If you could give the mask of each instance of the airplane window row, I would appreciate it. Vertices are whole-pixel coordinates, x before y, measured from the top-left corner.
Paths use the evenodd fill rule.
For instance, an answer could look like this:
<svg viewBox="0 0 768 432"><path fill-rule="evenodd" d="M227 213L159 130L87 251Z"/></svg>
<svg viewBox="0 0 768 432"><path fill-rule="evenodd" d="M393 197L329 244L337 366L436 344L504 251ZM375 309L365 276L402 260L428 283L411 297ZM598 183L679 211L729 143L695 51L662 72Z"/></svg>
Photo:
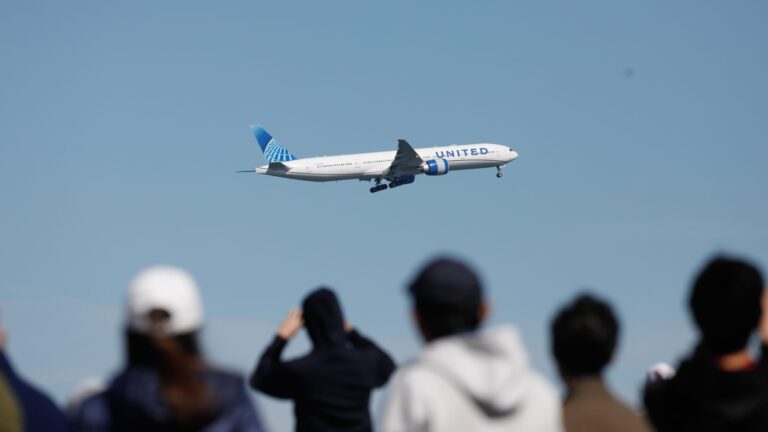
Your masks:
<svg viewBox="0 0 768 432"><path fill-rule="evenodd" d="M351 163L342 163L338 164L334 164L322 165L318 165L319 168L329 167L346 166L350 166L353 164Z"/></svg>

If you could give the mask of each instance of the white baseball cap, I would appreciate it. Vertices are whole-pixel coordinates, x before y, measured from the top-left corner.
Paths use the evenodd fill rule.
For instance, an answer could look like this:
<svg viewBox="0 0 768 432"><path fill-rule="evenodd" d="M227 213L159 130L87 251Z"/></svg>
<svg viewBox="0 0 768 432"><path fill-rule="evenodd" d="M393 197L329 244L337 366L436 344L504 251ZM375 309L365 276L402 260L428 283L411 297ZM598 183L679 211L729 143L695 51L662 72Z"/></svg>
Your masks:
<svg viewBox="0 0 768 432"><path fill-rule="evenodd" d="M186 333L200 329L204 322L204 316L201 298L196 284L191 275L182 269L170 266L156 266L145 269L135 276L129 287L127 295L127 324L129 328L140 333L149 333L150 327L149 312L158 309L168 312L170 316L166 328L169 334L174 335Z"/></svg>
<svg viewBox="0 0 768 432"><path fill-rule="evenodd" d="M651 366L647 372L646 378L648 382L654 382L659 381L668 380L674 377L676 373L675 368L670 365L666 363L660 362L662 363L657 363Z"/></svg>

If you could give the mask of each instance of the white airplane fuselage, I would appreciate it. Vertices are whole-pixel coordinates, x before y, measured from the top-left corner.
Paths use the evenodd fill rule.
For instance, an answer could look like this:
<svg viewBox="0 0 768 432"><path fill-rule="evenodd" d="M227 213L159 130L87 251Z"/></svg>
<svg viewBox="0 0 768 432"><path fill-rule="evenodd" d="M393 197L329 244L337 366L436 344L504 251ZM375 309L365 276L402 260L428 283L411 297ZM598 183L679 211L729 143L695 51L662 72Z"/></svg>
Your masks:
<svg viewBox="0 0 768 432"><path fill-rule="evenodd" d="M287 161L276 164L264 165L256 168L256 173L300 180L321 182L354 179L367 180L387 178L390 174L390 168L396 155L396 150L379 152L305 158ZM449 171L482 168L500 167L518 158L518 153L506 146L487 143L452 145L440 147L414 149L423 160L445 160ZM423 172L413 172L414 176Z"/></svg>

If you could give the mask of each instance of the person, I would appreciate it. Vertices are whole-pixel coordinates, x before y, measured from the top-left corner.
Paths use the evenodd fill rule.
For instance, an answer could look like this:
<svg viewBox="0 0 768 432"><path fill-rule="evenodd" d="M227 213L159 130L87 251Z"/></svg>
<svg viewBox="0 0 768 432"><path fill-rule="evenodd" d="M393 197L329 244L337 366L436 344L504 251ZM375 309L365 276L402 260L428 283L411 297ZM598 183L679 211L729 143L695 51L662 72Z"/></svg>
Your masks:
<svg viewBox="0 0 768 432"><path fill-rule="evenodd" d="M410 285L409 292L413 302L415 323L426 345L417 359L398 370L393 378L384 405L379 428L381 432L423 431L453 432L514 431L562 431L560 404L555 389L529 365L527 355L518 331L508 324L481 330L481 325L488 315L489 307L484 299L482 285L475 272L462 262L447 258L439 258L427 265Z"/></svg>
<svg viewBox="0 0 768 432"><path fill-rule="evenodd" d="M31 432L62 432L67 430L66 417L49 396L22 378L15 370L5 350L7 339L7 335L4 328L0 324L0 415L0 429L9 431L20 430Z"/></svg>
<svg viewBox="0 0 768 432"><path fill-rule="evenodd" d="M592 295L582 294L559 310L551 323L551 348L560 374L567 388L567 396L563 405L563 420L566 432L599 432L603 431L640 432L650 431L644 418L619 401L608 389L603 378L603 372L615 354L620 329L619 322L608 303Z"/></svg>
<svg viewBox="0 0 768 432"><path fill-rule="evenodd" d="M699 334L699 340L692 354L681 363L671 378L658 377L648 381L644 390L644 403L653 425L661 432L687 430L706 431L768 431L768 305L764 292L764 281L759 271L754 265L743 260L726 256L718 256L709 261L695 279L688 303ZM750 339L759 326L762 344L761 357L755 358L751 355L748 347Z"/></svg>
<svg viewBox="0 0 768 432"><path fill-rule="evenodd" d="M105 390L89 397L77 405L71 419L71 426L73 431L161 431L260 432L264 429L253 405L248 396L241 376L215 368L205 362L199 341L199 333L204 323L203 306L196 283L187 271L167 265L147 268L135 277L128 289L125 333L126 365L111 381Z"/></svg>
<svg viewBox="0 0 768 432"><path fill-rule="evenodd" d="M280 327L272 342L262 354L250 380L252 388L274 397L294 400L295 431L372 431L369 401L372 390L385 384L395 368L395 364L388 354L345 322L340 304L334 292L327 288L320 288L310 293L303 301L302 310L296 309L292 310ZM283 361L281 355L289 340L293 338L303 325L306 329L313 345L311 352L295 360Z"/></svg>

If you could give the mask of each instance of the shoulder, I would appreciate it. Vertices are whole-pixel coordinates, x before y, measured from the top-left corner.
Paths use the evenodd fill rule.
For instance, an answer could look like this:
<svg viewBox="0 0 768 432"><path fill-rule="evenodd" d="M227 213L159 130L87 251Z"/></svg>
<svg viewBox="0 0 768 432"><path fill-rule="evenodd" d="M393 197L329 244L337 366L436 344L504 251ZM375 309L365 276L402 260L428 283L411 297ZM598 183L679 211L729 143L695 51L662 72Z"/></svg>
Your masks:
<svg viewBox="0 0 768 432"><path fill-rule="evenodd" d="M413 360L399 367L390 379L388 386L388 398L391 402L398 401L403 403L422 406L431 405L433 401L455 396L457 392L456 388L438 371L427 362L422 360Z"/></svg>
<svg viewBox="0 0 768 432"><path fill-rule="evenodd" d="M392 383L398 383L402 385L422 384L423 383L438 380L439 376L437 372L432 369L425 361L417 359L416 360L412 360L400 366L396 371L392 379Z"/></svg>
<svg viewBox="0 0 768 432"><path fill-rule="evenodd" d="M70 413L70 419L74 430L109 430L111 417L108 400L105 392L101 392L87 398L79 405L75 411Z"/></svg>
<svg viewBox="0 0 768 432"><path fill-rule="evenodd" d="M539 372L536 370L531 368L528 372L528 377L532 385L542 396L550 398L558 401L559 404L560 397L558 392L554 385L548 380Z"/></svg>
<svg viewBox="0 0 768 432"><path fill-rule="evenodd" d="M245 381L243 376L239 373L229 370L216 367L210 367L204 374L206 383L217 396L232 397L238 397L241 393L245 393Z"/></svg>
<svg viewBox="0 0 768 432"><path fill-rule="evenodd" d="M214 425L208 430L215 431L234 430L258 432L263 431L261 421L253 401L247 393L243 376L237 372L216 368L206 370L206 380L214 396L222 409Z"/></svg>
<svg viewBox="0 0 768 432"><path fill-rule="evenodd" d="M21 407L24 413L25 417L29 416L29 418L25 423L45 426L47 430L59 430L65 423L65 417L62 411L51 398L32 384L24 380L20 376L16 376L11 379L8 379L8 383Z"/></svg>
<svg viewBox="0 0 768 432"><path fill-rule="evenodd" d="M578 397L566 400L563 406L563 419L566 429L593 430L607 430L645 431L649 429L643 416L610 394L606 395ZM595 412L599 412L600 416L595 416Z"/></svg>

